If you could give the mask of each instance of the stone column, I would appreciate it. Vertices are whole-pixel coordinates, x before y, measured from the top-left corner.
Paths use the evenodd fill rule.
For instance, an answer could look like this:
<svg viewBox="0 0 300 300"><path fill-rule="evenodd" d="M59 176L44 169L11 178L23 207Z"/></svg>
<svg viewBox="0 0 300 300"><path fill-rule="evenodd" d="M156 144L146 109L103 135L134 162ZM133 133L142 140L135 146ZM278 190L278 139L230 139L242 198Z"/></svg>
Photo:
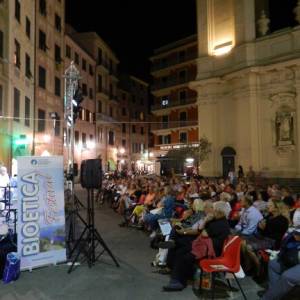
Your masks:
<svg viewBox="0 0 300 300"><path fill-rule="evenodd" d="M296 67L294 70L295 72L295 82L296 100L295 98L296 104L296 126L295 124L296 132L296 150L298 159L297 160L298 165L297 167L297 171L299 178L300 176L300 67Z"/></svg>
<svg viewBox="0 0 300 300"><path fill-rule="evenodd" d="M235 36L236 44L238 45L245 42L253 41L255 38L255 0L234 0L235 27Z"/></svg>

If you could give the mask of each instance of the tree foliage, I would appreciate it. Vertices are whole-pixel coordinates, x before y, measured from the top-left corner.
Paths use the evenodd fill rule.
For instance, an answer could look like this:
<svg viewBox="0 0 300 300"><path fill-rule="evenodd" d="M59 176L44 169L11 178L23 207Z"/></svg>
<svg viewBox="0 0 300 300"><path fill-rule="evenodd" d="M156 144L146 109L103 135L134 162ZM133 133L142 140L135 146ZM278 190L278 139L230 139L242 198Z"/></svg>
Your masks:
<svg viewBox="0 0 300 300"><path fill-rule="evenodd" d="M199 142L197 146L196 146L192 144L186 146L178 149L173 149L168 151L167 156L168 157L172 159L184 160L184 161L188 158L193 158L198 168L200 166L203 161L207 160L212 150L211 149L211 145L212 145L206 137L202 137Z"/></svg>

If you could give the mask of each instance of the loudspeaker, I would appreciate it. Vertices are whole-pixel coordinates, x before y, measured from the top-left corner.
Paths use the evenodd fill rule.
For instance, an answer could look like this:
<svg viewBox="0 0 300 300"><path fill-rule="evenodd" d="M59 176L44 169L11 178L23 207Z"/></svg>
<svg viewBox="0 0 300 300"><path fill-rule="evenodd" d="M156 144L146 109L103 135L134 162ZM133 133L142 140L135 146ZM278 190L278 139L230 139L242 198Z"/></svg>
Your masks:
<svg viewBox="0 0 300 300"><path fill-rule="evenodd" d="M90 159L82 161L81 165L80 180L81 186L84 188L93 189L97 189L101 187L102 183L102 166L101 159Z"/></svg>

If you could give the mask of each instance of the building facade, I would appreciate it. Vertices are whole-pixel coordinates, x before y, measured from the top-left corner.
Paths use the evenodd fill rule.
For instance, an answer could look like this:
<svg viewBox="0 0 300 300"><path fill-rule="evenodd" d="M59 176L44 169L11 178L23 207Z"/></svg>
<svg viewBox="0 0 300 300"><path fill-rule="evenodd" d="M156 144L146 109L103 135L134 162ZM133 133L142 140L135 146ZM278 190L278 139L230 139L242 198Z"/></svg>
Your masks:
<svg viewBox="0 0 300 300"><path fill-rule="evenodd" d="M300 57L299 53L300 47L300 5L297 1L285 3L278 7L278 1L267 1L243 0L239 1L227 0L217 1L197 0L198 26L198 71L196 80L190 86L198 92L199 124L199 137L206 136L212 144L212 154L209 160L202 165L202 174L212 176L227 175L229 170L241 165L246 169L250 166L257 172L266 177L275 177L296 178L300 177Z"/></svg>
<svg viewBox="0 0 300 300"><path fill-rule="evenodd" d="M125 75L123 74L120 78L119 93L119 97L121 105L121 109L120 114L122 122L122 133L128 140L126 143L128 151L128 167L133 171L150 171L151 165L149 159L150 153L148 148L149 138L149 85L144 81L134 76ZM126 123L122 120L127 120L127 123Z"/></svg>
<svg viewBox="0 0 300 300"><path fill-rule="evenodd" d="M17 0L13 1L1 1L0 4L0 99L0 113L3 117L0 122L1 128L0 136L1 142L0 158L1 162L10 169L16 156L30 155L32 150L33 132L34 84L34 60L35 54L34 41L35 35L34 31L35 17L34 0L28 0L22 1Z"/></svg>
<svg viewBox="0 0 300 300"><path fill-rule="evenodd" d="M151 89L154 97L154 102L151 111L155 118L152 130L154 134L154 143L155 157L161 157L166 155L169 150L190 146L198 144L198 120L197 95L195 91L189 88L189 83L195 80L197 69L196 61L197 55L197 37L194 35L167 45L156 50L151 58L152 66L151 74L155 80ZM172 165L178 172L182 172L184 162L179 162L176 166Z"/></svg>
<svg viewBox="0 0 300 300"><path fill-rule="evenodd" d="M101 156L103 169L107 171L114 171L117 167L118 159L117 155L121 147L121 126L118 121L119 113L119 103L117 97L117 85L118 81L117 72L117 67L119 62L112 50L95 32L89 32L85 33L77 33L72 35L73 39L92 56L95 61L96 59L96 69L95 73L96 81L96 141L96 153Z"/></svg>
<svg viewBox="0 0 300 300"><path fill-rule="evenodd" d="M80 74L80 80L79 84L84 98L83 102L81 103L82 109L81 113L75 123L75 135L74 133L75 144L74 161L80 167L82 160L96 158L96 139L95 112L96 107L95 94L95 77L96 61L81 47L73 40L71 36L74 31L66 25L66 32L64 42L65 42L64 51L64 64L66 69L71 63L73 61Z"/></svg>
<svg viewBox="0 0 300 300"><path fill-rule="evenodd" d="M63 60L64 38L64 17L65 13L64 9L65 5L64 0L56 0L52 1L40 0L35 2L36 16L35 33L36 37L35 42L35 76L36 80L35 91L35 117L33 153L37 155L62 155L63 151L63 126L64 112L63 89L63 83L64 67Z"/></svg>

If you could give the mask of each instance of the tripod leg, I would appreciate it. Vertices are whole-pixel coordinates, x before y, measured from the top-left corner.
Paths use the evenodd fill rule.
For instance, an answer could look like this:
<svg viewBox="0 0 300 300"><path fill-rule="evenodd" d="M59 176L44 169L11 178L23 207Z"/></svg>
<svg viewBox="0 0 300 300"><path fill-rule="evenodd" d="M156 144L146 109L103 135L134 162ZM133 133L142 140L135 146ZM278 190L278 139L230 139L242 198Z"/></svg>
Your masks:
<svg viewBox="0 0 300 300"><path fill-rule="evenodd" d="M101 245L108 253L115 263L117 267L121 267L120 266L117 260L113 254L104 241L97 230L95 228L95 236L96 236L98 241Z"/></svg>
<svg viewBox="0 0 300 300"><path fill-rule="evenodd" d="M74 252L79 245L82 240L84 235L88 228L86 227L82 233L79 238L76 242L73 248L70 252L69 256L71 257Z"/></svg>

